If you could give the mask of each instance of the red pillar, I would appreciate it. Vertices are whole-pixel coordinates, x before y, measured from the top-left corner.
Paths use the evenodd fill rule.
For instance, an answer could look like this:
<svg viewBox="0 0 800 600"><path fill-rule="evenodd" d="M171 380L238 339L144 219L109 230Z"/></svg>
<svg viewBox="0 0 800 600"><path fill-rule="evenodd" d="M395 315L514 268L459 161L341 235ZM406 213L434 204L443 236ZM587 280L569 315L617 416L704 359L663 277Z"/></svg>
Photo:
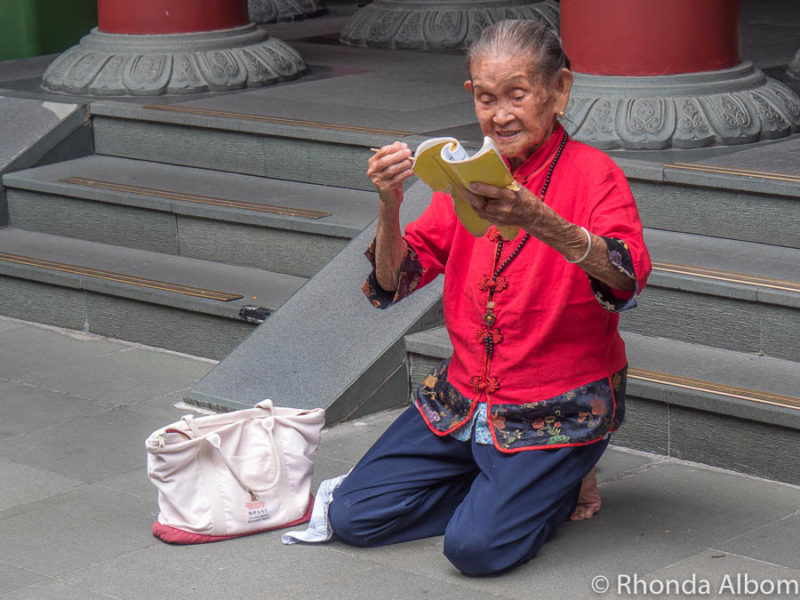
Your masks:
<svg viewBox="0 0 800 600"><path fill-rule="evenodd" d="M667 75L719 70L737 66L741 61L741 6L739 0L602 0L561 0L560 22L563 46L576 72L599 75L644 76Z"/></svg>
<svg viewBox="0 0 800 600"><path fill-rule="evenodd" d="M573 138L607 149L644 150L742 144L783 137L800 130L800 99L785 85L769 78L741 56L741 0L560 0L560 21L562 41L575 73L565 124Z"/></svg>
<svg viewBox="0 0 800 600"><path fill-rule="evenodd" d="M247 0L98 0L98 30L104 33L121 34L169 34L198 32L227 29L245 25L249 23Z"/></svg>

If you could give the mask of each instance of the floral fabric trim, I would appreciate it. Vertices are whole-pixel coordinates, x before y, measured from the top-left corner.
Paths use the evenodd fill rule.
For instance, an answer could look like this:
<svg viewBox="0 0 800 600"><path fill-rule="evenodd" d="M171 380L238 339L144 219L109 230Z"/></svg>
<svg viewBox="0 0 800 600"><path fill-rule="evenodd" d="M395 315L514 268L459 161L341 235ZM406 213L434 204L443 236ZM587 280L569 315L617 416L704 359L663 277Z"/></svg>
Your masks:
<svg viewBox="0 0 800 600"><path fill-rule="evenodd" d="M472 401L464 396L453 386L449 383L447 375L450 359L446 359L430 372L423 380L417 390L417 406L425 419L433 429L443 435L464 424L472 411Z"/></svg>
<svg viewBox="0 0 800 600"><path fill-rule="evenodd" d="M376 241L373 239L364 255L372 266L372 270L360 288L376 308L386 308L408 296L418 288L422 277L423 269L422 265L415 250L406 242L407 253L401 265L401 270L396 291L388 291L383 289L378 282L375 269L375 247Z"/></svg>
<svg viewBox="0 0 800 600"><path fill-rule="evenodd" d="M493 405L490 410L490 421L498 446L505 450L587 444L602 438L609 432L617 429L624 419L624 409L626 374L626 368L609 378L602 379L541 402L517 405Z"/></svg>
<svg viewBox="0 0 800 600"><path fill-rule="evenodd" d="M609 312L617 313L637 306L636 297L639 291L631 254L627 245L623 240L602 236L607 245L609 260L615 268L637 283L633 294L628 298L620 298L610 286L590 276L591 287L598 302Z"/></svg>
<svg viewBox="0 0 800 600"><path fill-rule="evenodd" d="M474 434L476 443L493 444L499 449L508 452L587 444L598 440L619 427L624 420L627 367L612 376L579 387L549 399L534 403L493 405L487 409L485 402L480 402L471 420L472 401L461 394L447 380L448 359L429 373L418 388L416 404L429 426L441 435L449 433L461 441L468 441Z"/></svg>

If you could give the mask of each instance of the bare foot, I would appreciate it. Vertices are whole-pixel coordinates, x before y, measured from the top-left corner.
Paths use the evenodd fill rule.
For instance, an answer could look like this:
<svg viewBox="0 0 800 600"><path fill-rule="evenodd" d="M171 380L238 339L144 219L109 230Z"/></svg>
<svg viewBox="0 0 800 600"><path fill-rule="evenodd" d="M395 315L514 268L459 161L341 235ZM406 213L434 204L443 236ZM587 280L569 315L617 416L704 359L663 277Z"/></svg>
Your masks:
<svg viewBox="0 0 800 600"><path fill-rule="evenodd" d="M597 483L596 474L596 470L594 467L582 481L577 506L569 520L576 521L590 519L598 512L601 506L601 499Z"/></svg>

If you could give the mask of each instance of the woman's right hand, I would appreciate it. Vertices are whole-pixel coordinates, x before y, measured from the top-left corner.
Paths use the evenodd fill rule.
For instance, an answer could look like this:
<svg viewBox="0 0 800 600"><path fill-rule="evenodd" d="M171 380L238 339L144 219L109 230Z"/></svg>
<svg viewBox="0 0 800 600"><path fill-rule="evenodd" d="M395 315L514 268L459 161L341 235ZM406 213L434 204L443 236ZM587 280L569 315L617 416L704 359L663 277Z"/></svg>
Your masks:
<svg viewBox="0 0 800 600"><path fill-rule="evenodd" d="M367 174L378 191L381 201L388 204L399 206L403 199L403 182L414 174L412 153L407 144L399 141L381 148L369 159Z"/></svg>

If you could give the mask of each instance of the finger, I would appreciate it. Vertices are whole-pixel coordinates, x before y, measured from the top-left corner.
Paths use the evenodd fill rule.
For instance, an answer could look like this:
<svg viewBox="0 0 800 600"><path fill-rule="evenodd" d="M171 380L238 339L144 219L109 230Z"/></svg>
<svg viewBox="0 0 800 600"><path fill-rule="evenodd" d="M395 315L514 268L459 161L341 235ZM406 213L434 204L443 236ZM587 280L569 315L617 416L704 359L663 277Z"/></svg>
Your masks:
<svg viewBox="0 0 800 600"><path fill-rule="evenodd" d="M486 198L473 193L469 190L465 189L463 195L464 197L476 212L482 211L486 208L487 202Z"/></svg>
<svg viewBox="0 0 800 600"><path fill-rule="evenodd" d="M376 155L369 159L367 173L370 177L377 176L392 176L406 169L410 169L413 164L410 158L410 152L407 148L395 151L382 155Z"/></svg>
<svg viewBox="0 0 800 600"><path fill-rule="evenodd" d="M408 145L402 142L395 142L395 143L382 147L370 158L370 162L376 163L387 160L390 162L397 162L397 160L411 156L411 151L408 146Z"/></svg>
<svg viewBox="0 0 800 600"><path fill-rule="evenodd" d="M410 169L405 169L391 177L387 176L373 177L372 181L379 192L393 192L399 189L402 189L404 181L416 174Z"/></svg>
<svg viewBox="0 0 800 600"><path fill-rule="evenodd" d="M373 156L382 157L388 154L405 149L408 149L408 146L405 142L396 141L391 144L385 145L375 151Z"/></svg>
<svg viewBox="0 0 800 600"><path fill-rule="evenodd" d="M398 174L408 171L413 174L412 165L414 164L407 158L398 160L398 161L386 167L383 172L387 177L393 177Z"/></svg>
<svg viewBox="0 0 800 600"><path fill-rule="evenodd" d="M503 197L504 193L511 190L507 190L504 188L499 188L485 183L473 182L470 186L469 190L476 195L487 198L498 198Z"/></svg>
<svg viewBox="0 0 800 600"><path fill-rule="evenodd" d="M407 169L397 174L386 182L392 187L400 185L406 180L411 177L415 174L412 169Z"/></svg>
<svg viewBox="0 0 800 600"><path fill-rule="evenodd" d="M407 167L400 165L400 166L375 173L371 173L369 174L373 184L380 188L387 187L392 187L401 183L410 177L414 175L414 171Z"/></svg>

